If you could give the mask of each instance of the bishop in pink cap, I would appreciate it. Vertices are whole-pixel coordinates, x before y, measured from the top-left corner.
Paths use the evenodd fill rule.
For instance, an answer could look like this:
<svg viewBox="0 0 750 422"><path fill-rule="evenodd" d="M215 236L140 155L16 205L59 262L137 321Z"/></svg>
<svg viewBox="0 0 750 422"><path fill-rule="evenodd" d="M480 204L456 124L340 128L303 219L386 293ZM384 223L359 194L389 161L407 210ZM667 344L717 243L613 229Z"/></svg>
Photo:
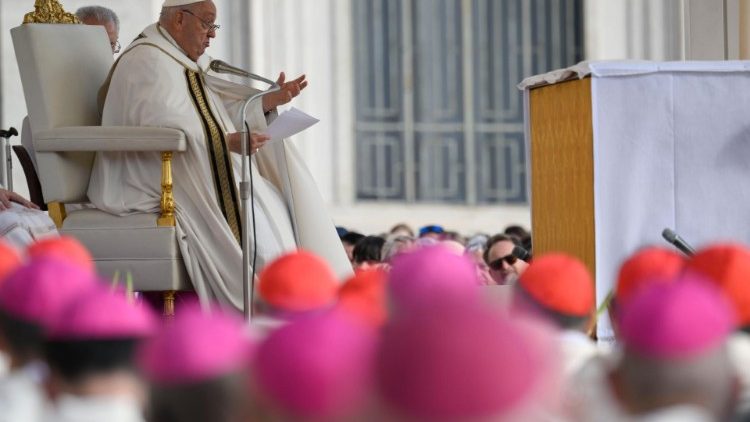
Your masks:
<svg viewBox="0 0 750 422"><path fill-rule="evenodd" d="M554 392L547 384L559 379L559 365L549 359L557 355L553 334L539 323L521 324L482 305L465 302L438 303L433 309L421 308L395 318L385 327L376 363L378 391L383 404L379 420L454 422L496 420L527 420L528 412L536 406L542 406L548 399L542 395Z"/></svg>
<svg viewBox="0 0 750 422"><path fill-rule="evenodd" d="M698 277L685 275L673 283L653 286L634 296L631 303L623 307L620 320L622 340L628 350L646 357L661 359L677 359L686 358L716 347L722 343L733 329L735 321L730 303L722 296L720 291Z"/></svg>
<svg viewBox="0 0 750 422"><path fill-rule="evenodd" d="M4 283L0 284L0 310L8 315L20 320L42 327L46 330L51 329L53 325L61 321L63 311L68 304L80 295L95 286L95 278L90 272L76 265L68 263L56 258L39 258L26 265L19 268L8 276Z"/></svg>
<svg viewBox="0 0 750 422"><path fill-rule="evenodd" d="M470 259L442 246L428 246L394 257L388 283L389 297L396 312L407 310L416 306L428 306L435 300L476 300L479 296L479 282L475 265Z"/></svg>
<svg viewBox="0 0 750 422"><path fill-rule="evenodd" d="M663 417L688 406L708 414L711 420L724 420L735 389L735 373L726 351L726 341L735 324L735 318L730 304L714 286L695 276L683 275L672 283L653 284L636 293L621 309L620 330L625 353L611 377L623 406L636 416L648 416L657 412ZM684 417L664 420L684 420Z"/></svg>
<svg viewBox="0 0 750 422"><path fill-rule="evenodd" d="M334 311L296 321L275 331L260 345L254 363L254 384L262 407L267 408L270 414L299 421L336 421L348 419L361 410L370 392L372 358L375 350L375 335L371 329L341 311Z"/></svg>
<svg viewBox="0 0 750 422"><path fill-rule="evenodd" d="M241 414L246 413L247 399L246 379L248 362L253 348L248 338L244 321L236 314L214 307L210 313L204 312L197 303L190 303L178 312L173 320L162 326L158 334L144 344L139 353L139 366L152 386L152 396L150 412L152 420L169 420L173 421L202 420L209 421L239 420Z"/></svg>
<svg viewBox="0 0 750 422"><path fill-rule="evenodd" d="M130 303L122 292L109 290L103 284L80 295L66 306L59 319L53 322L45 347L45 357L50 369L49 383L55 398L51 420L139 420L144 405L141 399L147 395L135 369L135 351L139 342L153 334L156 320L146 307Z"/></svg>
<svg viewBox="0 0 750 422"><path fill-rule="evenodd" d="M102 284L85 292L79 292L78 297L68 303L58 319L51 322L49 337L54 340L85 340L140 339L149 337L154 334L156 326L154 316L147 307L131 303L122 292L116 289L113 291Z"/></svg>

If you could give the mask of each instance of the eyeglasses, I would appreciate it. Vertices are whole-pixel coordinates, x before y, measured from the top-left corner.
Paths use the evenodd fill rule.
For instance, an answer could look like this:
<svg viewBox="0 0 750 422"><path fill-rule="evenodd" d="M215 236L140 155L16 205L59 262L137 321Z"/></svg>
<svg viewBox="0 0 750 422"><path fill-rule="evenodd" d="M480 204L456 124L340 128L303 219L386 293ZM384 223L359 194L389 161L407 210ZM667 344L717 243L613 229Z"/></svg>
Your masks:
<svg viewBox="0 0 750 422"><path fill-rule="evenodd" d="M220 25L207 22L192 12L186 9L181 9L181 11L190 15L194 17L200 21L203 28L205 30L209 32L213 31L215 32L220 29Z"/></svg>
<svg viewBox="0 0 750 422"><path fill-rule="evenodd" d="M518 258L514 255L511 254L497 259L489 263L488 266L491 269L495 271L500 271L503 267L503 261L512 266L517 262Z"/></svg>
<svg viewBox="0 0 750 422"><path fill-rule="evenodd" d="M113 42L110 43L111 47L113 53L119 53L121 49L121 45L118 39L117 41Z"/></svg>

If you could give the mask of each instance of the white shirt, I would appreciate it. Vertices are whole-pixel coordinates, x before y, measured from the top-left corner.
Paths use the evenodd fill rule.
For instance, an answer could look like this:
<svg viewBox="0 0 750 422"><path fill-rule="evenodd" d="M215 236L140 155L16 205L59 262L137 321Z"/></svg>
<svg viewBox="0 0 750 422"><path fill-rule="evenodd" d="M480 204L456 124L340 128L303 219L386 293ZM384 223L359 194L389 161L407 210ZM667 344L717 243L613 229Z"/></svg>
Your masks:
<svg viewBox="0 0 750 422"><path fill-rule="evenodd" d="M9 373L4 377L0 379L0 422L38 422L42 420L47 404L41 384L44 373L44 367L34 363Z"/></svg>
<svg viewBox="0 0 750 422"><path fill-rule="evenodd" d="M70 395L64 395L58 399L44 420L48 422L145 422L139 406L135 400L120 396L96 396L82 397Z"/></svg>

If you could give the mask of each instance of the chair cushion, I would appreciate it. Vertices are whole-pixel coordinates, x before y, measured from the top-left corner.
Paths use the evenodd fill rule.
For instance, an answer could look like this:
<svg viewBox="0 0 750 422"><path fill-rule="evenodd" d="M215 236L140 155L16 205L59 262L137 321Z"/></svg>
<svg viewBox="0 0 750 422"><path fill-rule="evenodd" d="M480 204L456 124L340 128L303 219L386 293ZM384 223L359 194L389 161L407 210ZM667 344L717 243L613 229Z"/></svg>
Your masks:
<svg viewBox="0 0 750 422"><path fill-rule="evenodd" d="M125 276L129 271L133 276L135 289L141 291L192 290L177 242L175 227L157 227L157 214L138 214L122 217L117 216L95 209L83 209L70 212L64 222L60 232L76 238L91 251L98 270L102 276L111 277L116 271L120 272L120 280L124 281Z"/></svg>

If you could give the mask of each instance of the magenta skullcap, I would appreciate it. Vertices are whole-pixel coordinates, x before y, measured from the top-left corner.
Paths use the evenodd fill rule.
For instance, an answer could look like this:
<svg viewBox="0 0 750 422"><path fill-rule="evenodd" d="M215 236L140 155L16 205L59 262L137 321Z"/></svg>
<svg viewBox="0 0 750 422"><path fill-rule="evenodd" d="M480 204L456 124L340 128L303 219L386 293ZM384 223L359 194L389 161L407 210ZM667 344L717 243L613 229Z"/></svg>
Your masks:
<svg viewBox="0 0 750 422"><path fill-rule="evenodd" d="M244 321L238 316L216 308L209 313L204 312L197 303L182 307L173 320L163 326L156 335L141 347L138 357L139 365L148 379L155 383L165 385L176 385L204 381L225 375L245 367L252 349L249 338L246 334Z"/></svg>
<svg viewBox="0 0 750 422"><path fill-rule="evenodd" d="M418 420L447 421L461 421L506 416L528 406L539 399L546 370L551 369L552 365L544 362L543 354L550 351L539 350L541 331L535 329L533 337L525 334L525 327L490 309L474 303L453 301L437 304L432 308L423 307L394 318L384 329L376 364L378 390L385 406L400 414Z"/></svg>
<svg viewBox="0 0 750 422"><path fill-rule="evenodd" d="M298 320L276 330L259 346L254 363L255 383L259 396L270 405L290 416L307 419L330 420L349 416L360 408L369 395L372 377L371 370L376 340L374 330L353 320L345 312L333 311Z"/></svg>
<svg viewBox="0 0 750 422"><path fill-rule="evenodd" d="M391 301L398 310L403 310L422 305L428 305L435 300L450 299L476 299L479 295L479 284L475 264L466 256L457 255L454 251L442 246L428 246L394 257L389 277L388 287Z"/></svg>
<svg viewBox="0 0 750 422"><path fill-rule="evenodd" d="M731 306L718 289L702 279L693 275L682 275L674 283L664 284L653 284L634 295L622 309L620 324L621 335L627 350L648 358L665 359L689 358L714 348L723 343L734 327L735 321Z"/></svg>
<svg viewBox="0 0 750 422"><path fill-rule="evenodd" d="M67 304L59 319L53 322L49 335L52 340L102 340L133 339L149 337L154 333L156 326L155 318L149 309L144 305L130 303L123 292L118 290L112 291L102 283L100 286L91 289Z"/></svg>
<svg viewBox="0 0 750 422"><path fill-rule="evenodd" d="M55 323L61 322L61 314L68 304L78 296L96 286L94 276L88 271L76 265L68 263L56 258L48 257L35 260L11 273L0 287L0 310L12 317L49 329Z"/></svg>

